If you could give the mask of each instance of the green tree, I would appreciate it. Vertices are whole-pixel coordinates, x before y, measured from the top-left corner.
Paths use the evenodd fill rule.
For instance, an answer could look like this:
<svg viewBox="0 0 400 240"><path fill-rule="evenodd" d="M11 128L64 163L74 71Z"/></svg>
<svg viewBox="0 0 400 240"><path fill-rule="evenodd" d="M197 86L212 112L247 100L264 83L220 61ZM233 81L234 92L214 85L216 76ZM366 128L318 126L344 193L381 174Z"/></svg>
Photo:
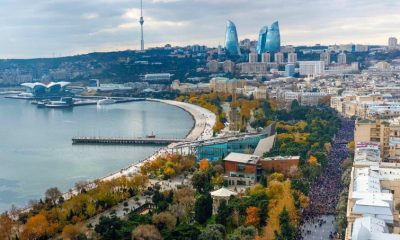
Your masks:
<svg viewBox="0 0 400 240"><path fill-rule="evenodd" d="M219 240L224 239L225 235L225 227L219 224L210 224L212 225L208 225L204 231L199 235L198 240Z"/></svg>
<svg viewBox="0 0 400 240"><path fill-rule="evenodd" d="M100 235L101 239L107 240L110 239L122 239L123 237L121 230L123 226L123 221L120 219L115 215L111 215L110 217L108 216L104 216L100 217L100 219L99 223L95 227L95 231Z"/></svg>
<svg viewBox="0 0 400 240"><path fill-rule="evenodd" d="M167 240L197 240L199 235L201 233L199 229L192 225L184 224L180 224L171 231L163 234L164 239Z"/></svg>
<svg viewBox="0 0 400 240"><path fill-rule="evenodd" d="M202 195L196 200L195 205L195 220L200 223L203 224L212 216L212 204L213 202L210 194L208 193L209 194L204 194Z"/></svg>
<svg viewBox="0 0 400 240"><path fill-rule="evenodd" d="M280 232L276 238L278 240L290 240L294 239L296 231L296 227L291 224L288 212L286 208L284 208L280 214L279 216L280 224Z"/></svg>
<svg viewBox="0 0 400 240"><path fill-rule="evenodd" d="M204 193L209 192L212 188L211 179L210 174L206 171L199 171L195 173L194 172L192 179L192 184L195 189L200 193Z"/></svg>
<svg viewBox="0 0 400 240"><path fill-rule="evenodd" d="M227 204L225 200L222 200L218 209L217 213L216 222L219 224L226 226L228 217L230 216L231 212L227 205Z"/></svg>

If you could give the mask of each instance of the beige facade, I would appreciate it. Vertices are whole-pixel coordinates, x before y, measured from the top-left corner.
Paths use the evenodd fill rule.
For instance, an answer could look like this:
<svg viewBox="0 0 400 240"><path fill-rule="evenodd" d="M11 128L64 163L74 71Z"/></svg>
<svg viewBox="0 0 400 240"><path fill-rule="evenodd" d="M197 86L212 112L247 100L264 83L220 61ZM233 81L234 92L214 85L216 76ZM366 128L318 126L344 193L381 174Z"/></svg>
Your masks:
<svg viewBox="0 0 400 240"><path fill-rule="evenodd" d="M379 143L380 147L381 155L384 159L389 157L389 146L390 128L388 123L378 120L374 121L366 120L360 120L356 122L355 127L355 131L354 140L356 143L361 142L374 142Z"/></svg>
<svg viewBox="0 0 400 240"><path fill-rule="evenodd" d="M230 60L227 60L223 62L223 71L226 73L231 73L235 72L235 64L234 62Z"/></svg>
<svg viewBox="0 0 400 240"><path fill-rule="evenodd" d="M233 79L223 78L214 78L210 80L210 89L212 92L223 93L227 93L231 94L235 92L237 88L243 88L246 84L246 80Z"/></svg>
<svg viewBox="0 0 400 240"><path fill-rule="evenodd" d="M267 91L267 86L260 86L260 88L259 86L255 92L254 97L256 99L267 99L268 96Z"/></svg>
<svg viewBox="0 0 400 240"><path fill-rule="evenodd" d="M267 74L268 72L268 63L264 62L262 63L243 63L239 65L240 67L240 72L244 74Z"/></svg>
<svg viewBox="0 0 400 240"><path fill-rule="evenodd" d="M219 70L219 66L220 66L219 62L215 60L210 60L212 61L207 62L207 68L209 72L218 72Z"/></svg>
<svg viewBox="0 0 400 240"><path fill-rule="evenodd" d="M399 116L400 114L393 110L391 106L396 107L395 105L388 105L381 94L374 94L370 95L355 96L335 97L331 97L331 107L333 108L347 117L353 117L353 116L365 119L370 119L372 120L378 117ZM391 111L384 111L389 109Z"/></svg>

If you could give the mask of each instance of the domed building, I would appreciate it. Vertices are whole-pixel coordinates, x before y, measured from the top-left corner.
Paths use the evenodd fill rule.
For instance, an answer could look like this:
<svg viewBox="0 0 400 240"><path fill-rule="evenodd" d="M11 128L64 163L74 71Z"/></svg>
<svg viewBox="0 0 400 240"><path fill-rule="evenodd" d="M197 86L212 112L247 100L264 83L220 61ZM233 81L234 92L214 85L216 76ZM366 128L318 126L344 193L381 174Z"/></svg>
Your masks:
<svg viewBox="0 0 400 240"><path fill-rule="evenodd" d="M24 83L20 85L26 88L28 93L29 93L34 97L42 98L43 97L60 97L66 95L66 87L71 83L69 82L50 82L49 84L39 83L41 82L37 82L33 83Z"/></svg>

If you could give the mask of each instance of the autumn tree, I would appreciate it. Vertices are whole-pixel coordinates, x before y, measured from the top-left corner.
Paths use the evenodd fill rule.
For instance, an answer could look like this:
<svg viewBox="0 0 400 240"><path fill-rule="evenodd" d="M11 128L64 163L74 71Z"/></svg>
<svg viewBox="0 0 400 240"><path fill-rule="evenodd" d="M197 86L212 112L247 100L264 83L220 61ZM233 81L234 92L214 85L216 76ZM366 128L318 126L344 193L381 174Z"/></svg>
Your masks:
<svg viewBox="0 0 400 240"><path fill-rule="evenodd" d="M82 236L83 227L82 224L78 224L74 225L67 225L64 227L61 235L64 240L78 240L80 236Z"/></svg>
<svg viewBox="0 0 400 240"><path fill-rule="evenodd" d="M219 174L214 175L216 176L212 176L211 181L214 186L222 187L221 186L223 185L224 181L223 177Z"/></svg>
<svg viewBox="0 0 400 240"><path fill-rule="evenodd" d="M276 173L272 173L269 177L268 175L268 182L270 182L274 180L281 182L283 182L285 179L284 175L281 173L274 172Z"/></svg>
<svg viewBox="0 0 400 240"><path fill-rule="evenodd" d="M49 223L47 219L44 215L40 213L28 219L21 234L21 239L25 240L36 239L46 239L54 235L56 230L57 226L56 224Z"/></svg>
<svg viewBox="0 0 400 240"><path fill-rule="evenodd" d="M195 201L196 201L194 196L195 192L191 188L185 187L186 188L179 189L174 192L173 197L172 203L169 208L170 212L177 218L182 222L186 222L189 220L190 216L193 211L195 205Z"/></svg>
<svg viewBox="0 0 400 240"><path fill-rule="evenodd" d="M313 166L317 164L318 162L318 160L315 156L311 155L308 159L308 163Z"/></svg>
<svg viewBox="0 0 400 240"><path fill-rule="evenodd" d="M161 230L167 228L168 230L172 230L175 226L177 222L177 219L169 212L161 212L161 213L153 215L152 220L153 224L154 224Z"/></svg>
<svg viewBox="0 0 400 240"><path fill-rule="evenodd" d="M160 233L157 228L153 225L145 224L147 225L140 225L133 230L132 233L132 240L161 240L163 239Z"/></svg>
<svg viewBox="0 0 400 240"><path fill-rule="evenodd" d="M352 141L347 144L347 148L348 148L350 152L354 153L355 149L355 143L356 142Z"/></svg>
<svg viewBox="0 0 400 240"><path fill-rule="evenodd" d="M246 225L248 225L259 226L260 222L260 209L256 207L251 206L246 209Z"/></svg>
<svg viewBox="0 0 400 240"><path fill-rule="evenodd" d="M199 167L201 171L205 171L205 170L209 169L210 165L208 159L202 159L199 163Z"/></svg>
<svg viewBox="0 0 400 240"><path fill-rule="evenodd" d="M280 228L280 214L284 208L287 210L291 224L295 225L298 218L299 218L297 209L296 209L291 187L290 180L285 180L287 181L281 182L273 181L268 183L267 193L269 198L268 215L268 221L266 226L264 230L264 235L266 240L271 240L275 239L275 232L279 232Z"/></svg>
<svg viewBox="0 0 400 240"><path fill-rule="evenodd" d="M12 238L14 234L14 230L16 226L15 222L6 214L8 213L4 213L0 215L0 239L12 239Z"/></svg>

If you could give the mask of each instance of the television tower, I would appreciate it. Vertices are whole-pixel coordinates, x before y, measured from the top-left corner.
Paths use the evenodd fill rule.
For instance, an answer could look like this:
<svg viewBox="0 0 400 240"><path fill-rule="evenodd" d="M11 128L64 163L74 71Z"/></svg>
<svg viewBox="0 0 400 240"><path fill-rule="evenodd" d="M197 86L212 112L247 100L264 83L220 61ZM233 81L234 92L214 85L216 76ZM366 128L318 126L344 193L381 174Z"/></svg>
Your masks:
<svg viewBox="0 0 400 240"><path fill-rule="evenodd" d="M144 51L144 43L143 28L144 21L143 16L143 7L142 0L141 1L141 13L140 22L139 20L141 27L141 51Z"/></svg>

